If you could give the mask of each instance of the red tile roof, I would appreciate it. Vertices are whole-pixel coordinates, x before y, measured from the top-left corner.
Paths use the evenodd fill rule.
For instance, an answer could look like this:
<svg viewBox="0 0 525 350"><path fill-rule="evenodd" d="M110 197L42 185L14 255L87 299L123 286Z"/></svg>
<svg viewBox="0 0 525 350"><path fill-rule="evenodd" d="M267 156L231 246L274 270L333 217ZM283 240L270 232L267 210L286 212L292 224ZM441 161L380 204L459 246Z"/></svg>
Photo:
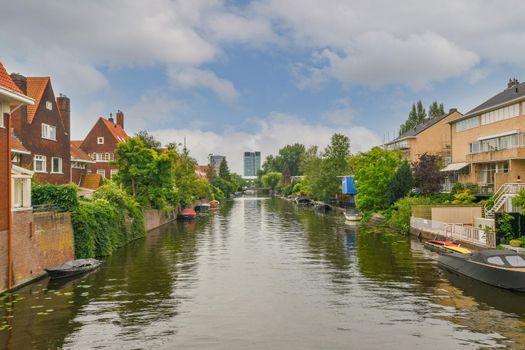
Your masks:
<svg viewBox="0 0 525 350"><path fill-rule="evenodd" d="M100 117L104 124L110 131L117 140L119 142L126 140L129 136L127 134L119 125L115 124L108 120L102 117Z"/></svg>
<svg viewBox="0 0 525 350"><path fill-rule="evenodd" d="M197 165L195 168L195 173L198 178L203 179L207 179L207 171L208 167L207 165L201 166L202 165Z"/></svg>
<svg viewBox="0 0 525 350"><path fill-rule="evenodd" d="M18 138L12 131L10 136L11 140L11 152L14 153L26 153L30 154L30 151L26 149L22 143Z"/></svg>
<svg viewBox="0 0 525 350"><path fill-rule="evenodd" d="M77 141L71 141L70 148L71 160L77 161L92 162L93 162L93 160L89 155L79 148L80 147L75 144L79 142Z"/></svg>
<svg viewBox="0 0 525 350"><path fill-rule="evenodd" d="M28 106L27 109L28 114L27 117L28 123L31 124L35 115L37 109L40 104L41 100L46 88L48 83L49 83L50 79L49 77L27 77L27 95L35 100L35 104L32 106Z"/></svg>
<svg viewBox="0 0 525 350"><path fill-rule="evenodd" d="M82 145L83 140L71 140L71 142L70 140L71 144L78 148L80 148L81 143Z"/></svg>
<svg viewBox="0 0 525 350"><path fill-rule="evenodd" d="M5 68L1 62L0 63L0 86L4 88L23 95L22 91L21 91L11 78L7 72Z"/></svg>
<svg viewBox="0 0 525 350"><path fill-rule="evenodd" d="M96 190L102 183L102 176L98 174L88 174L82 176L81 181L79 187L84 188Z"/></svg>

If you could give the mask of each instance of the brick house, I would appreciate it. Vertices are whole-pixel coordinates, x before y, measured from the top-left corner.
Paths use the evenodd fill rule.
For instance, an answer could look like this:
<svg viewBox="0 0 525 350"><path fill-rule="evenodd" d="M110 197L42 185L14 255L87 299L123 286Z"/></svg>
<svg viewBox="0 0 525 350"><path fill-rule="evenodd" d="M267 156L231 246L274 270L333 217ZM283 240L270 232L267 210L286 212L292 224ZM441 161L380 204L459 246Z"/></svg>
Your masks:
<svg viewBox="0 0 525 350"><path fill-rule="evenodd" d="M129 137L124 130L124 114L121 110L116 113L116 123L111 114L108 119L100 117L84 139L80 144L79 148L90 156L95 161L89 167L88 173L93 174L97 174L104 178L112 178L117 171L117 167L109 163L115 159L115 150L118 144Z"/></svg>
<svg viewBox="0 0 525 350"><path fill-rule="evenodd" d="M75 183L76 185L80 186L83 178L85 178L88 173L89 166L95 162L89 155L80 148L81 141L71 141L71 151L70 149L71 157L71 182Z"/></svg>
<svg viewBox="0 0 525 350"><path fill-rule="evenodd" d="M28 77L18 74L11 74L11 77L21 92L35 100L34 106L23 106L12 113L12 126L17 137L32 154L28 157L22 157L20 166L31 169L35 172L35 177L38 181L46 183L61 184L69 183L71 178L70 133L70 100L65 96L55 97L50 77Z"/></svg>
<svg viewBox="0 0 525 350"><path fill-rule="evenodd" d="M25 215L32 215L30 198L32 172L11 164L12 149L26 153L28 152L21 143L16 143L17 139L12 136L10 131L11 125L10 111L35 102L31 99L24 95L5 70L4 66L0 62L0 258L0 290L10 287L13 281L13 261L15 257L13 248L16 244L16 237L26 232L27 226L21 228L20 232L17 228L22 224L29 225L32 221Z"/></svg>

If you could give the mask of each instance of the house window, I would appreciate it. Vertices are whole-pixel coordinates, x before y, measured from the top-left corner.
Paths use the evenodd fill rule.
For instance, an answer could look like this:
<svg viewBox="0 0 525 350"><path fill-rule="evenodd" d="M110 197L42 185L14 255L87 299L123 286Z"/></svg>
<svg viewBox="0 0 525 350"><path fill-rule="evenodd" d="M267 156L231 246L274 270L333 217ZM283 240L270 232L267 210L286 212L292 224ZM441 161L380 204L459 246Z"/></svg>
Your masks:
<svg viewBox="0 0 525 350"><path fill-rule="evenodd" d="M57 127L42 123L42 138L56 141L56 128Z"/></svg>
<svg viewBox="0 0 525 350"><path fill-rule="evenodd" d="M51 101L46 101L46 109L51 110L52 110L52 108L53 106Z"/></svg>
<svg viewBox="0 0 525 350"><path fill-rule="evenodd" d="M101 176L103 178L107 177L105 175L106 173L104 169L98 169L97 172L97 174Z"/></svg>
<svg viewBox="0 0 525 350"><path fill-rule="evenodd" d="M57 157L52 157L52 168L51 173L58 174L62 174L62 159Z"/></svg>
<svg viewBox="0 0 525 350"><path fill-rule="evenodd" d="M34 158L34 166L33 168L35 172L39 172L41 173L46 172L46 156L39 155L35 155Z"/></svg>
<svg viewBox="0 0 525 350"><path fill-rule="evenodd" d="M110 174L110 178L113 179L113 178L117 173L118 175L118 170L116 169L111 169Z"/></svg>
<svg viewBox="0 0 525 350"><path fill-rule="evenodd" d="M104 144L104 137L98 137L97 139L97 143L100 144Z"/></svg>

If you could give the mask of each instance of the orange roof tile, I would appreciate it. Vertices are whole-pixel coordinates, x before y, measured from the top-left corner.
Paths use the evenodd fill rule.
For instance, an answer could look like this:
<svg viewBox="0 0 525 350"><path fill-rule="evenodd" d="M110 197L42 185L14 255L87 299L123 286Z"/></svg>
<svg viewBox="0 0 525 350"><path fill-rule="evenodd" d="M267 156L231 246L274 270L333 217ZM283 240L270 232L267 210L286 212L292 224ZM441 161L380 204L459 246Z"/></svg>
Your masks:
<svg viewBox="0 0 525 350"><path fill-rule="evenodd" d="M27 117L28 123L31 124L35 115L37 109L40 103L46 87L50 80L50 77L27 77L27 95L35 100L35 104L32 106L28 106L27 109L28 114Z"/></svg>
<svg viewBox="0 0 525 350"><path fill-rule="evenodd" d="M77 146L75 141L71 141L70 145L70 149L71 159L75 161L93 162L93 159L86 153Z"/></svg>
<svg viewBox="0 0 525 350"><path fill-rule="evenodd" d="M127 134L119 125L115 124L108 120L102 117L100 117L104 124L110 131L116 139L120 142L125 140L130 137Z"/></svg>
<svg viewBox="0 0 525 350"><path fill-rule="evenodd" d="M10 137L11 138L10 143L11 141L11 152L14 153L25 153L30 154L30 151L26 149L22 143L18 138L12 131Z"/></svg>
<svg viewBox="0 0 525 350"><path fill-rule="evenodd" d="M4 88L23 95L22 91L21 91L11 78L7 72L5 68L1 62L0 63L0 86Z"/></svg>
<svg viewBox="0 0 525 350"><path fill-rule="evenodd" d="M84 188L96 190L102 183L102 176L98 174L88 174L82 176L81 181L79 187Z"/></svg>
<svg viewBox="0 0 525 350"><path fill-rule="evenodd" d="M70 140L71 144L78 148L80 148L81 143L82 145L83 140L71 140L71 142Z"/></svg>

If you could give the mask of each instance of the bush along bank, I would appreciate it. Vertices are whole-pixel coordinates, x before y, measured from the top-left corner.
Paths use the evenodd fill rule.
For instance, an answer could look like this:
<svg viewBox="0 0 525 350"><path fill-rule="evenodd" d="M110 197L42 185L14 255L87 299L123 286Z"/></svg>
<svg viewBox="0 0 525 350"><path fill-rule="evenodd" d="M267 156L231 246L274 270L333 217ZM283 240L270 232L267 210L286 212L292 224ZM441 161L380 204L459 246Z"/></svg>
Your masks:
<svg viewBox="0 0 525 350"><path fill-rule="evenodd" d="M32 197L34 206L60 211L70 211L74 234L75 254L77 258L89 258L109 255L117 249L134 240L145 236L144 216L141 208L137 201L123 191L115 184L111 182L107 182L94 193L93 200L83 200L78 197L76 185L71 184L65 185L33 184Z"/></svg>

